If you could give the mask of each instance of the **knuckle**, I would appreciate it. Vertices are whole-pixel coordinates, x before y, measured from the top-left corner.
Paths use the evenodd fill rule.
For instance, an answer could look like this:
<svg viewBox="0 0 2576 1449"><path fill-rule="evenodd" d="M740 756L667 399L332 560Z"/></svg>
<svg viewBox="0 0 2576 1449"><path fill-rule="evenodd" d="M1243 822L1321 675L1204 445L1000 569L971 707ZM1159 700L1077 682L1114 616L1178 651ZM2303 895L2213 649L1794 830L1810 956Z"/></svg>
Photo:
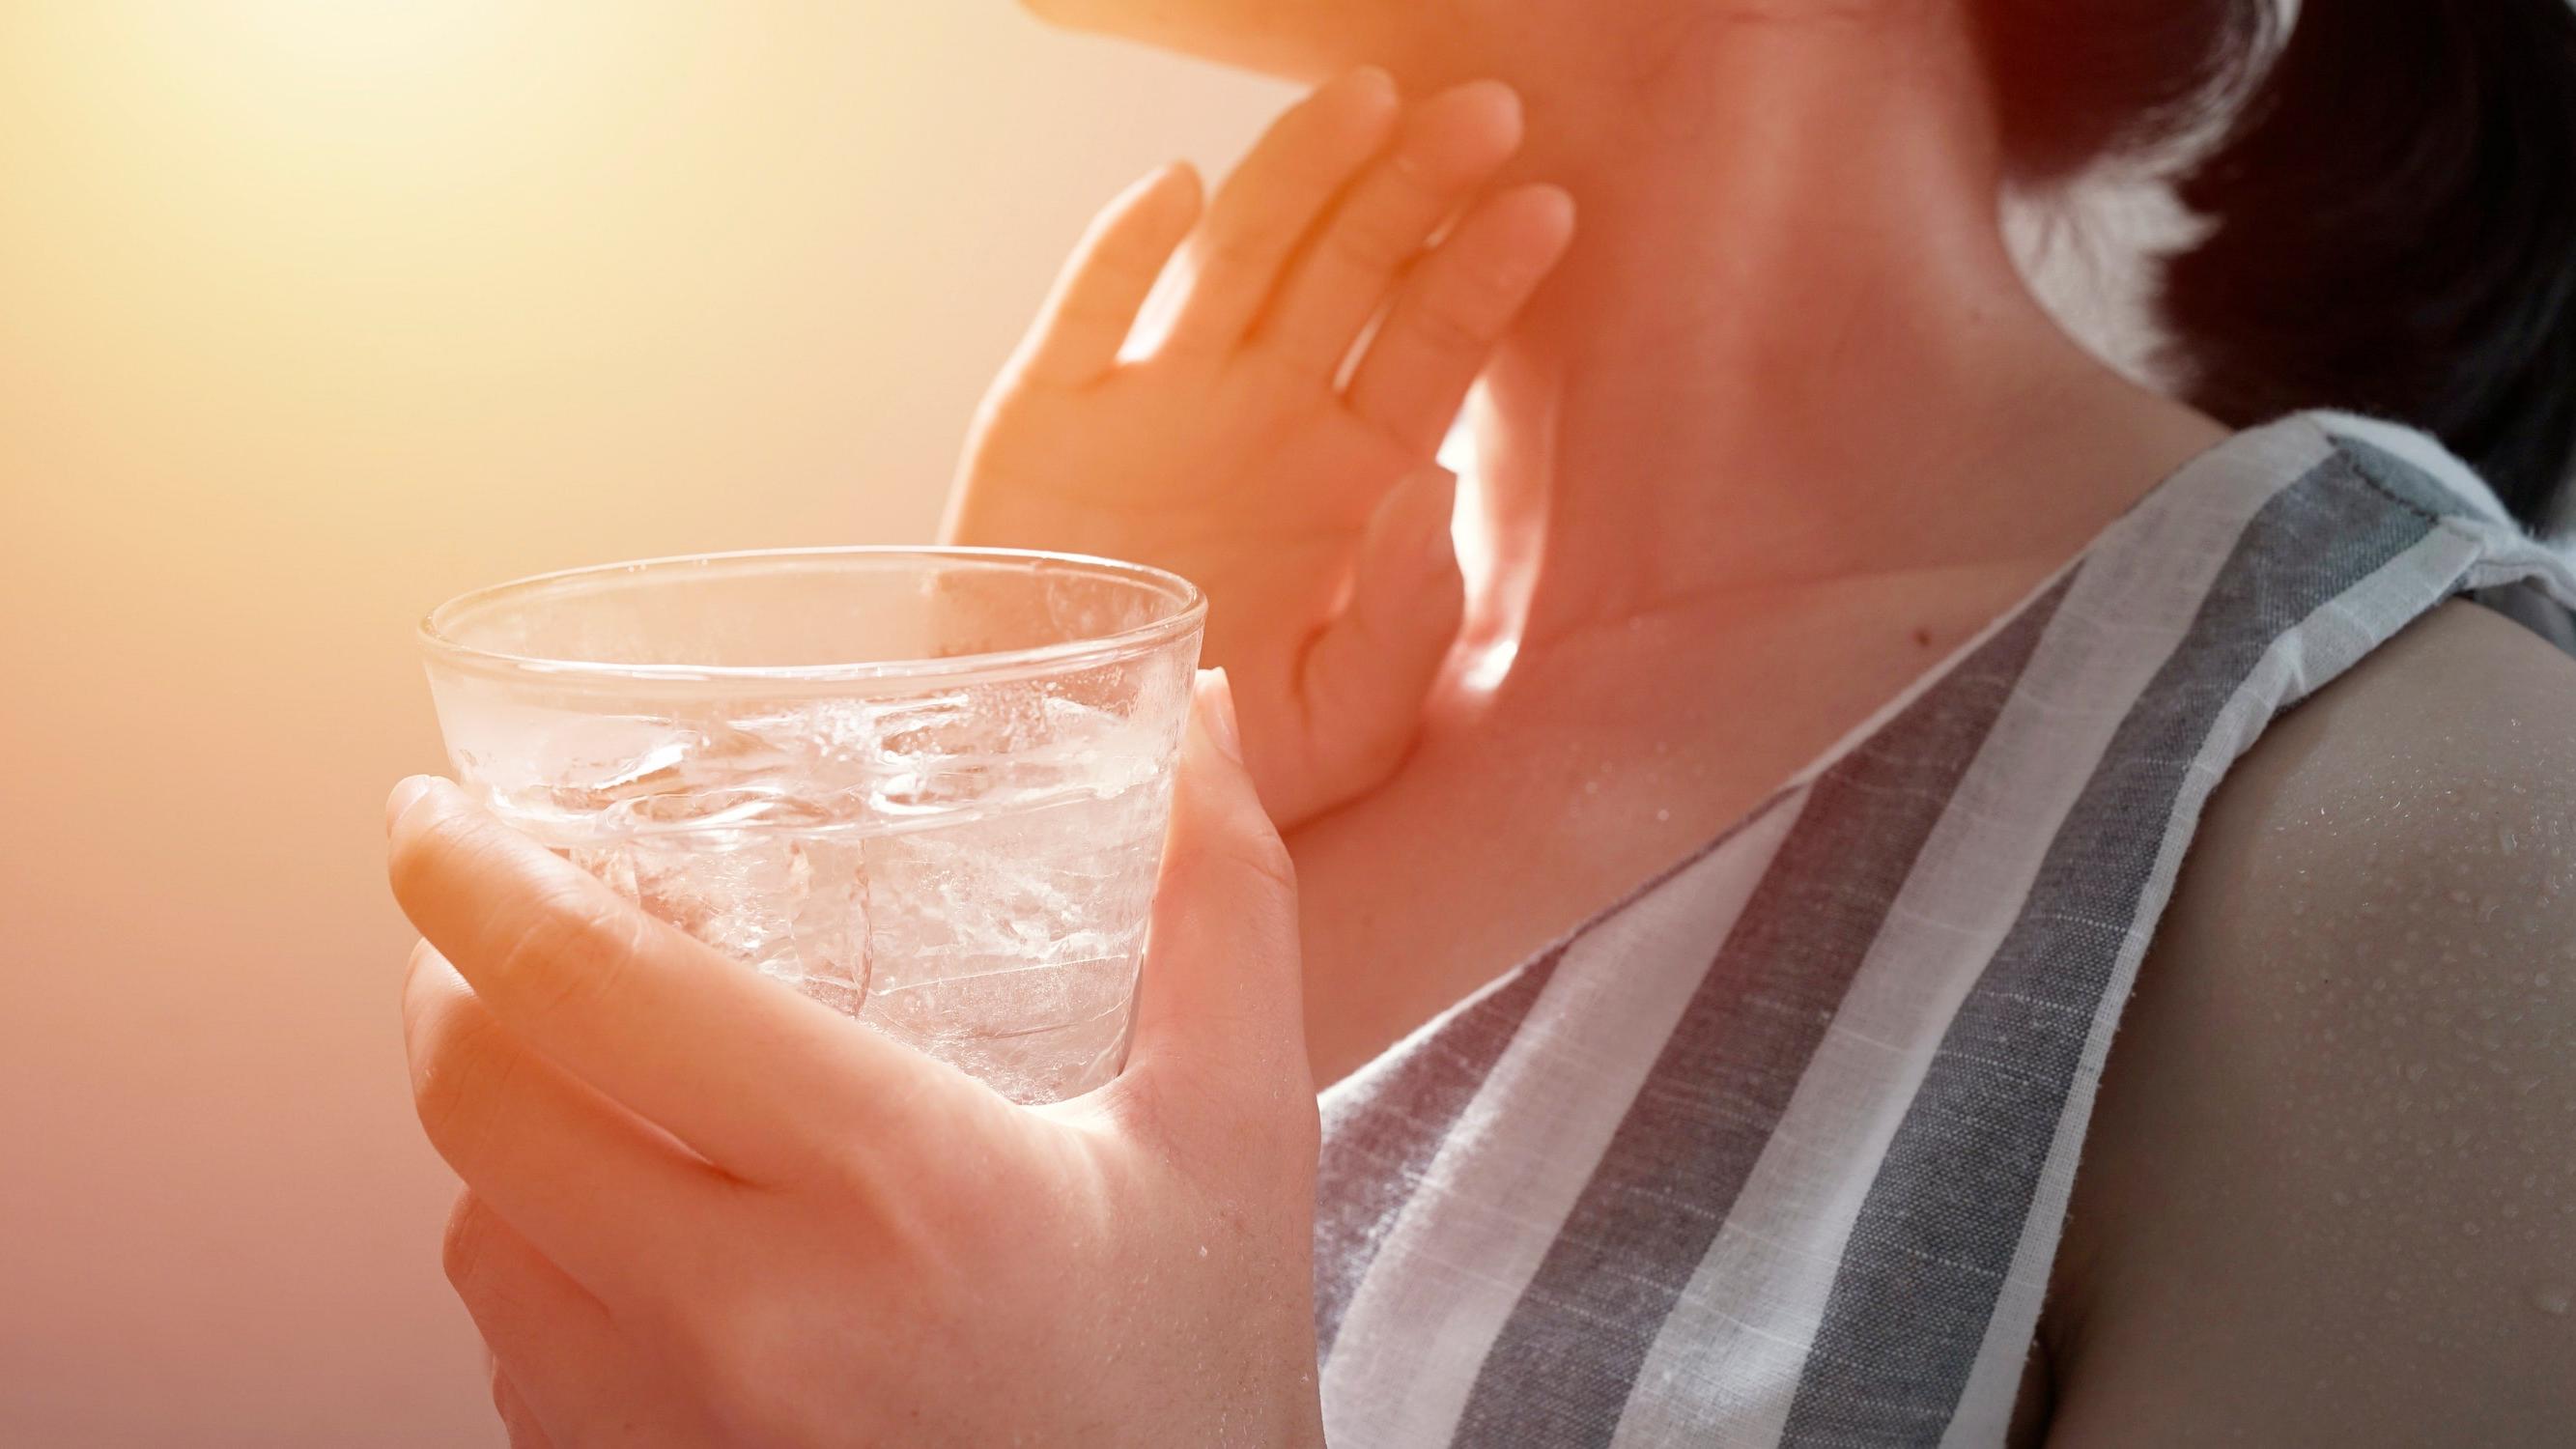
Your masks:
<svg viewBox="0 0 2576 1449"><path fill-rule="evenodd" d="M1206 244L1206 272L1225 274L1255 271L1266 267L1272 254L1271 239L1286 229L1284 223L1266 217L1244 217L1227 226L1212 230Z"/></svg>
<svg viewBox="0 0 2576 1449"><path fill-rule="evenodd" d="M1404 225L1405 219L1391 214L1356 219L1335 230L1332 242L1350 268L1372 275L1388 275L1400 270L1420 252L1419 236Z"/></svg>
<svg viewBox="0 0 2576 1449"><path fill-rule="evenodd" d="M451 1017L434 1025L414 1080L415 1109L426 1136L451 1161L474 1159L492 1126L495 1100L505 1091L519 1054L486 1016L458 1023Z"/></svg>
<svg viewBox="0 0 2576 1449"><path fill-rule="evenodd" d="M436 889L440 881L451 874L457 856L471 851L471 817L455 812L430 813L425 822L417 819L426 812L416 809L405 812L398 824L388 854L388 877L399 899L411 900Z"/></svg>
<svg viewBox="0 0 2576 1449"><path fill-rule="evenodd" d="M587 881L574 880L548 890L534 902L526 920L509 933L492 959L491 989L497 997L507 997L521 1018L536 1026L572 1018L614 990L644 944L637 914L628 904L587 888Z"/></svg>
<svg viewBox="0 0 2576 1449"><path fill-rule="evenodd" d="M441 1265L446 1279L459 1294L470 1296L489 1262L494 1235L494 1219L471 1193L461 1195L449 1218L442 1237Z"/></svg>
<svg viewBox="0 0 2576 1449"><path fill-rule="evenodd" d="M416 1030L435 1008L441 959L426 939L415 940L407 958L401 983L400 996L407 1033Z"/></svg>
<svg viewBox="0 0 2576 1449"><path fill-rule="evenodd" d="M1487 335L1477 324L1474 313L1453 290L1444 289L1442 293L1425 301L1408 320L1407 326L1419 345L1435 356L1452 357L1479 353L1488 345Z"/></svg>
<svg viewBox="0 0 2576 1449"><path fill-rule="evenodd" d="M1264 827L1241 843L1235 854L1237 864L1257 882L1279 897L1293 900L1297 890L1296 869L1290 852L1277 832L1268 828Z"/></svg>
<svg viewBox="0 0 2576 1449"><path fill-rule="evenodd" d="M1451 268L1433 293L1434 309L1458 330L1481 340L1490 340L1519 306L1523 290L1509 277L1487 267L1475 265L1459 265Z"/></svg>

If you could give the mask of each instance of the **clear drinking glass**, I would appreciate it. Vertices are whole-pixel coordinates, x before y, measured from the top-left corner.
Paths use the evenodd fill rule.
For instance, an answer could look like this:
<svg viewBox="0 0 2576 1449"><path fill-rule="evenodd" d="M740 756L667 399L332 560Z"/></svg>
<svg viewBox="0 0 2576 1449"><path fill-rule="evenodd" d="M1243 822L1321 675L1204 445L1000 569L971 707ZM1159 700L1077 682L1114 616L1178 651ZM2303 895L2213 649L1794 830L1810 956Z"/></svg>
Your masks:
<svg viewBox="0 0 2576 1449"><path fill-rule="evenodd" d="M497 814L700 940L1028 1103L1060 1100L1108 1081L1121 1065L1206 604L1197 589L1174 574L1105 560L1011 551L853 548L655 560L557 573L469 593L432 611L420 629L438 717L459 782Z"/></svg>

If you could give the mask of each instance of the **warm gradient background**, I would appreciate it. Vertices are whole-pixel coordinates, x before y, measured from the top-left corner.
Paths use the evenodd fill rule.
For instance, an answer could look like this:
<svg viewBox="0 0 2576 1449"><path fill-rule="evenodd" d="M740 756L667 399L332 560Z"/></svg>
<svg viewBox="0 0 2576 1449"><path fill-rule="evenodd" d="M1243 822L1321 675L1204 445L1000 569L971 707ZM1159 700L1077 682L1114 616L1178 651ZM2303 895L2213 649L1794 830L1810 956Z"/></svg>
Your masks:
<svg viewBox="0 0 2576 1449"><path fill-rule="evenodd" d="M404 1086L394 992L408 937L381 883L381 799L393 778L440 762L409 629L424 607L462 588L538 569L697 549L927 538L966 417L1094 205L1172 154L1226 162L1283 95L1257 83L1043 30L1002 0L852 0L838 5L588 0L0 0L0 1105L0 1445L445 1446L497 1444L471 1330L436 1266L450 1179L419 1139Z"/></svg>

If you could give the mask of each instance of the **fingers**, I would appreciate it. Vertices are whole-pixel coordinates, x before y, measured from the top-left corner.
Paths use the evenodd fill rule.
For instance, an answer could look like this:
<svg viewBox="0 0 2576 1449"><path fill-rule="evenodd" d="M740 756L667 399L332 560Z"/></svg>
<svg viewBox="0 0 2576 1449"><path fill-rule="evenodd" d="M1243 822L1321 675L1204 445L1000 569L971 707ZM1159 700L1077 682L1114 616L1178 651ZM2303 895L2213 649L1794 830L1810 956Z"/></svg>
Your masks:
<svg viewBox="0 0 2576 1449"><path fill-rule="evenodd" d="M681 1403L662 1388L655 1368L619 1330L606 1307L472 1192L461 1195L449 1220L443 1252L446 1274L493 1355L493 1397L515 1449L564 1443L692 1443Z"/></svg>
<svg viewBox="0 0 2576 1449"><path fill-rule="evenodd" d="M1223 1097L1220 1118L1252 1093L1311 1098L1303 1043L1299 947L1293 867L1243 765L1231 697L1222 671L1199 675L1192 720L1182 750L1138 1005L1129 1072L1178 1088L1173 1101Z"/></svg>
<svg viewBox="0 0 2576 1449"><path fill-rule="evenodd" d="M1298 684L1305 719L1331 722L1332 736L1310 747L1334 753L1314 774L1318 802L1269 801L1275 815L1297 819L1323 802L1349 798L1381 780L1399 764L1417 732L1423 704L1458 635L1464 608L1464 586L1450 534L1456 479L1434 466L1397 485L1372 516L1357 553L1348 602L1305 652Z"/></svg>
<svg viewBox="0 0 2576 1449"><path fill-rule="evenodd" d="M1426 246L1434 230L1486 182L1520 144L1522 120L1517 95L1501 82L1484 81L1461 86L1423 103L1408 116L1394 145L1368 169L1298 259L1259 332L1290 366L1333 376L1404 270Z"/></svg>
<svg viewBox="0 0 2576 1449"><path fill-rule="evenodd" d="M1441 246L1424 258L1407 280L1355 370L1346 397L1353 412L1405 443L1428 454L1437 448L1497 342L1572 240L1573 201L1562 189L1541 185L1512 189L1489 198L1469 213Z"/></svg>
<svg viewBox="0 0 2576 1449"><path fill-rule="evenodd" d="M445 780L412 780L396 789L389 872L398 902L426 938L469 984L477 1001L518 1040L733 1176L777 1184L846 1161L855 1143L892 1133L936 1081L958 1077L653 919L574 866L482 811Z"/></svg>
<svg viewBox="0 0 2576 1449"><path fill-rule="evenodd" d="M1197 173L1185 163L1173 163L1134 185L1107 207L1081 241L1021 351L1018 367L1023 376L1053 386L1072 387L1093 381L1113 367L1155 283L1199 215L1202 203Z"/></svg>
<svg viewBox="0 0 2576 1449"><path fill-rule="evenodd" d="M1360 70L1317 91L1277 121L1218 191L1187 250L1195 272L1165 347L1175 353L1217 353L1233 347L1242 337L1276 286L1279 272L1316 219L1393 132L1400 107L1394 83L1382 70Z"/></svg>
<svg viewBox="0 0 2576 1449"><path fill-rule="evenodd" d="M415 953L405 990L405 1032L417 1111L434 1148L479 1196L592 1291L606 1293L644 1286L685 1251L699 1223L711 1219L723 1181L502 1028L443 959L425 943Z"/></svg>

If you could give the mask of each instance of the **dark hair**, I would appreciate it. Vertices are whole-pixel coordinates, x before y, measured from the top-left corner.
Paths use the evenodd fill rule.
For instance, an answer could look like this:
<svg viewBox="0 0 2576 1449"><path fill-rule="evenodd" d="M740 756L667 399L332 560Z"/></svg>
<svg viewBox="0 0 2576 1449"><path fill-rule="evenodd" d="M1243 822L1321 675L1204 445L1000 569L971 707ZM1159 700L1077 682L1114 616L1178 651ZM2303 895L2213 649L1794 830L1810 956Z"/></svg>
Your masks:
<svg viewBox="0 0 2576 1449"><path fill-rule="evenodd" d="M2569 0L2306 0L2284 35L2278 0L1975 0L2008 150L2019 176L2046 181L2104 155L2170 143L2211 122L2224 128L2177 189L2184 205L2211 225L2205 239L2167 264L2160 307L2188 399L2223 422L2242 427L2303 406L2338 406L2421 426L2471 462L2525 522L2544 524L2576 457L2576 5Z"/></svg>

